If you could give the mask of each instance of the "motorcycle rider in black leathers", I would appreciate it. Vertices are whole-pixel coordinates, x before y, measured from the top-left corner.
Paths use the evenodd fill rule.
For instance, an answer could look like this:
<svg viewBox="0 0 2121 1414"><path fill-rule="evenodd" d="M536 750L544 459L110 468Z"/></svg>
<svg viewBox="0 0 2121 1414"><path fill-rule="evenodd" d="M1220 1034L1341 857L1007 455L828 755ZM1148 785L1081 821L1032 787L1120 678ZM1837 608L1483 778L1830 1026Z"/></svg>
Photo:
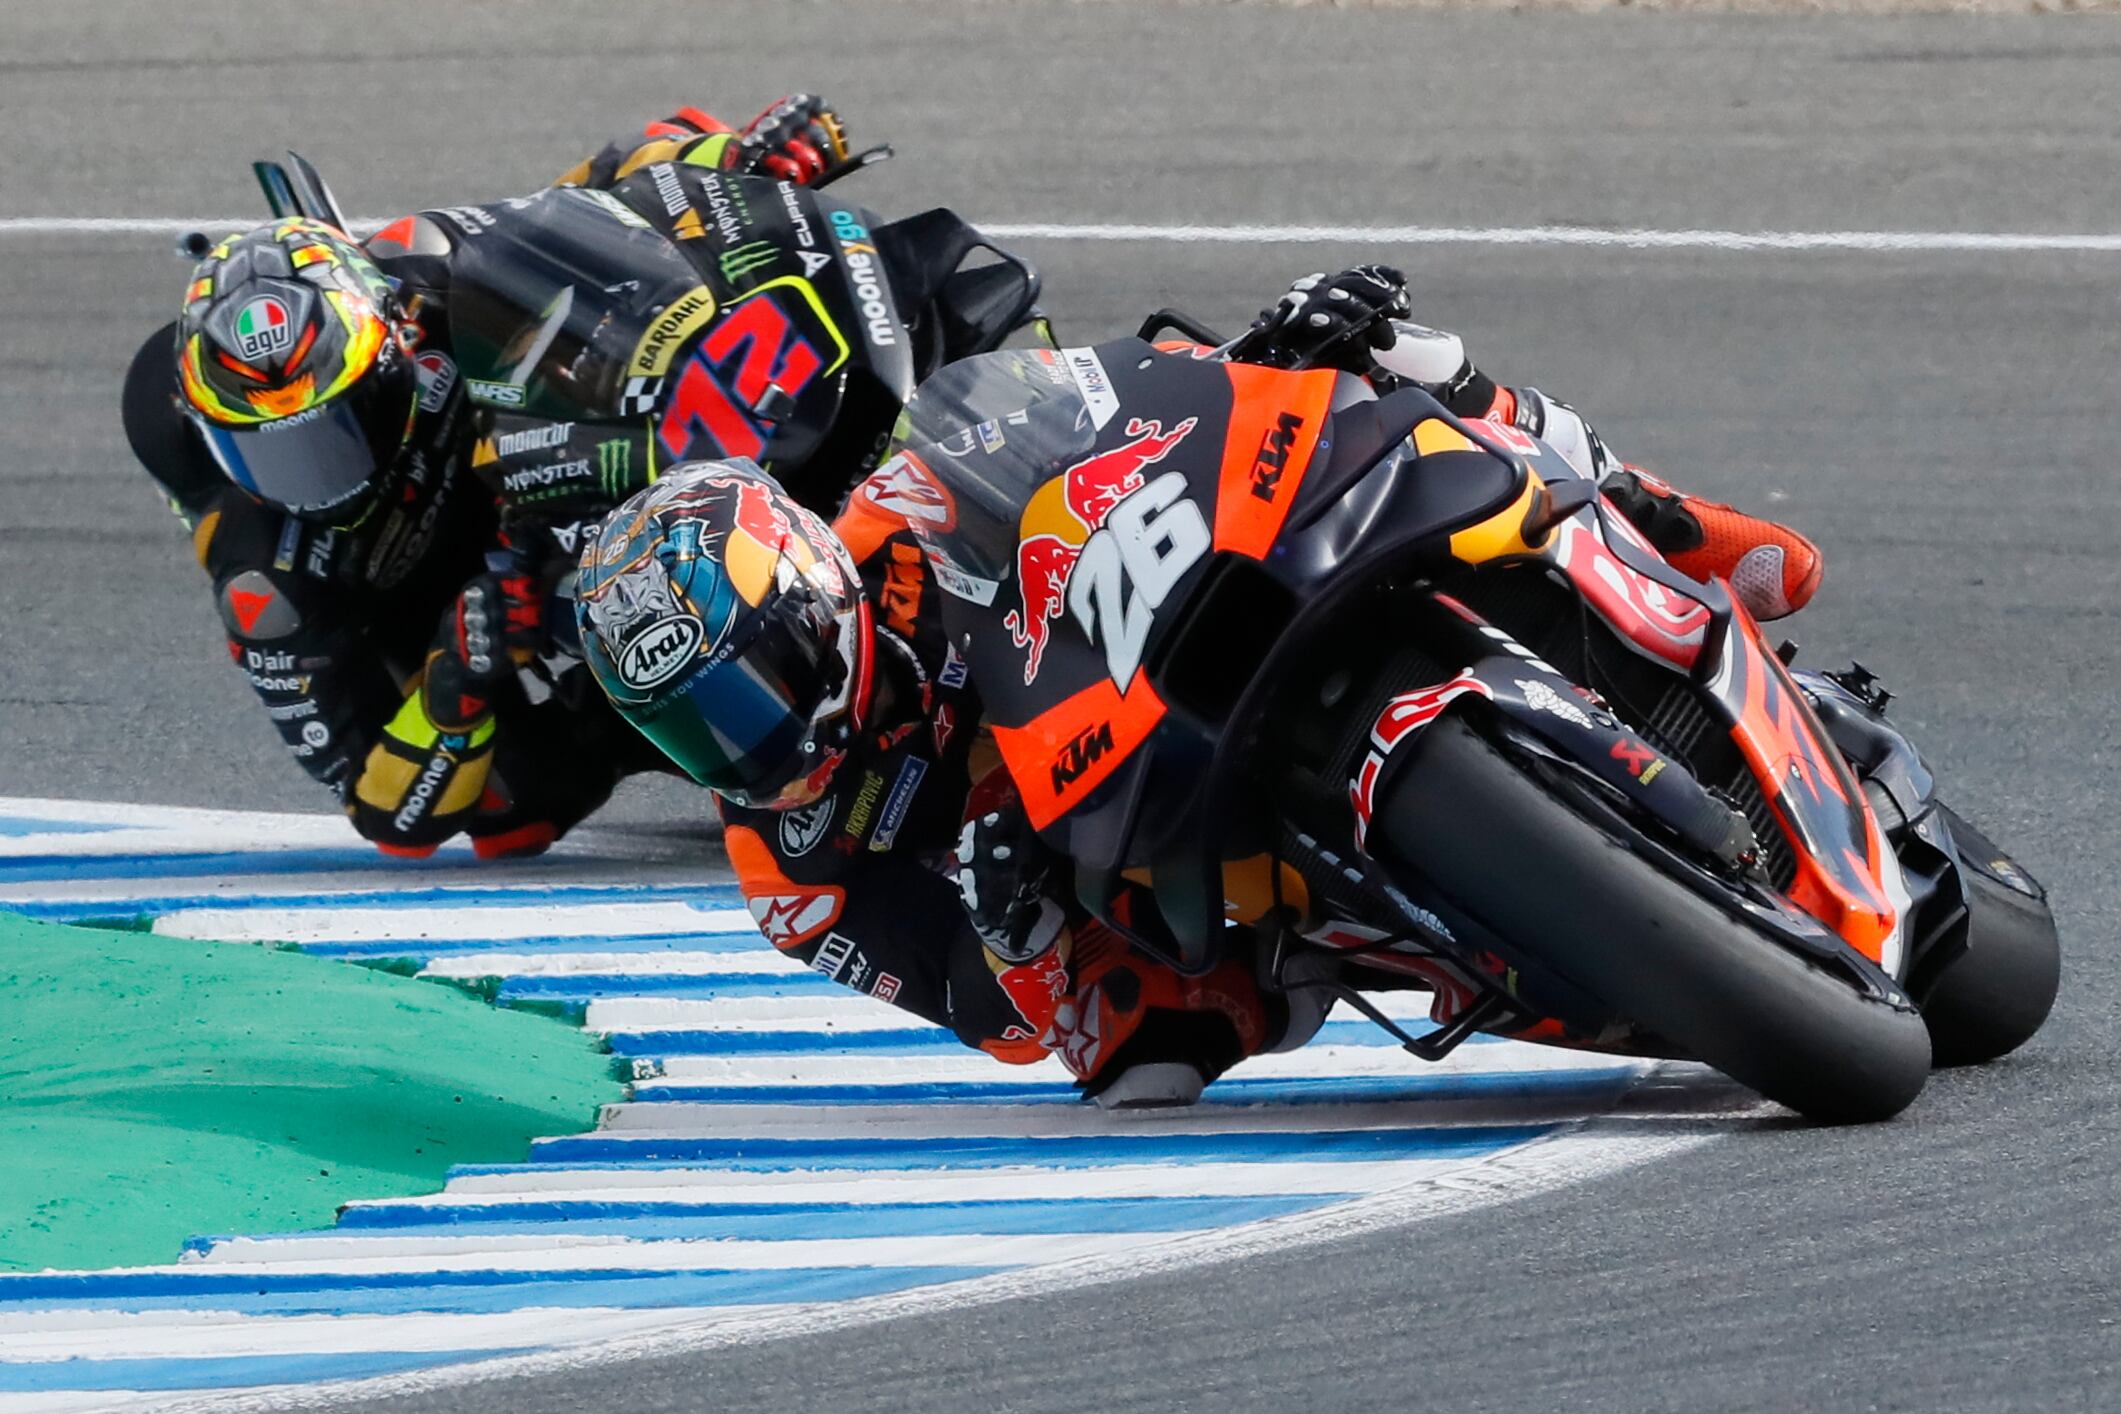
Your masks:
<svg viewBox="0 0 2121 1414"><path fill-rule="evenodd" d="M615 510L585 549L578 606L585 660L619 712L720 800L726 849L760 930L776 948L850 987L918 1014L1005 1063L1058 1057L1103 1105L1187 1104L1231 1064L1267 1048L1300 1045L1323 1019L1316 992L1264 993L1248 959L1235 956L1192 978L1148 957L1053 888L1052 864L1003 765L965 661L944 630L939 579L956 571L932 559L914 527L952 514L947 494L907 457L895 457L864 480L829 529L749 462L689 462ZM1496 417L1542 436L1571 461L1600 474L1625 509L1638 475L1611 458L1583 418L1533 389L1504 389L1471 365L1458 338L1409 324L1403 276L1379 266L1304 279L1227 351L1235 362L1339 368L1342 397L1359 401L1397 380L1421 384L1463 418ZM1704 549L1697 513L1715 514L1734 551L1716 574L1764 545L1810 547L1787 529L1671 492L1634 518L1670 554ZM1733 582L1761 615L1787 613L1787 584ZM1434 982L1440 1014L1477 994L1441 961ZM1237 922L1252 922L1273 906L1264 886L1227 892ZM1112 908L1120 922L1154 913L1130 883Z"/></svg>
<svg viewBox="0 0 2121 1414"><path fill-rule="evenodd" d="M572 566L574 527L497 513L496 498L511 471L554 443L536 428L492 437L461 383L449 307L451 265L491 219L482 207L453 207L404 217L359 244L319 221L284 218L218 244L193 273L180 320L150 336L133 361L124 390L124 421L131 446L192 532L194 553L209 575L232 655L305 771L336 792L358 831L388 854L423 855L462 830L482 858L539 852L604 802L624 774L667 766L590 691L568 694L528 667L548 644L544 611L556 566ZM558 182L600 192L661 163L810 183L849 156L841 120L817 98L801 95L780 101L736 132L692 107L608 145ZM650 475L640 458L599 448L609 505Z"/></svg>

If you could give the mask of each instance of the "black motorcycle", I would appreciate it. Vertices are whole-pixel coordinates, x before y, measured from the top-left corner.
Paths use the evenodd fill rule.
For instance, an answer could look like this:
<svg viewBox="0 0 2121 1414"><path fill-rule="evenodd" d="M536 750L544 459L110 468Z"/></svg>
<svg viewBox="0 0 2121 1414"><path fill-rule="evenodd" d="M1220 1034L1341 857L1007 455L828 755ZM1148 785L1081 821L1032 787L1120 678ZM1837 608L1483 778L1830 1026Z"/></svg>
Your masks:
<svg viewBox="0 0 2121 1414"><path fill-rule="evenodd" d="M1437 1029L1401 1041L1433 1060L1479 1030L1570 1046L1701 1060L1817 1121L1882 1120L1913 1101L1932 1065L1986 1061L2023 1043L2044 1020L2058 982L2056 930L2040 885L1938 799L1932 772L1883 712L1886 696L1866 673L1794 673L1722 583L1700 584L1672 569L1561 455L1514 427L1458 419L1417 388L1331 411L1335 372L1271 370L1217 358L1211 332L1163 315L1134 339L1056 351L1000 351L944 369L916 393L890 476L915 516L1002 753L1041 836L1071 861L1079 904L1175 967L1205 970L1237 945L1254 948L1270 986L1327 988L1392 1028L1364 992L1428 988ZM1156 908L1114 907L1130 881L1149 885ZM1199 345L1146 343L1164 326L1188 331Z"/></svg>

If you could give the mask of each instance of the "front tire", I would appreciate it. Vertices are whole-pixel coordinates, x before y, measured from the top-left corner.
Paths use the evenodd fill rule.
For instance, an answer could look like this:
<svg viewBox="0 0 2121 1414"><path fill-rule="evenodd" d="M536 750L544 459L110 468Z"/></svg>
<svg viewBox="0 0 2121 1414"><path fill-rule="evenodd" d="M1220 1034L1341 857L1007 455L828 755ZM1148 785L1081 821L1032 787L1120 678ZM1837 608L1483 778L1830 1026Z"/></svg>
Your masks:
<svg viewBox="0 0 2121 1414"><path fill-rule="evenodd" d="M1818 1123L1887 1120L1920 1093L1930 1067L1930 1039L1921 1017L1873 998L1798 956L1664 873L1630 848L1623 831L1610 832L1545 790L1462 721L1447 715L1426 728L1415 758L1388 791L1371 830L1370 851L1390 864L1411 869L1456 909L1655 1036Z"/></svg>
<svg viewBox="0 0 2121 1414"><path fill-rule="evenodd" d="M2060 954L2058 930L2044 894L2027 878L2032 895L2013 888L1991 873L2002 852L1948 808L1940 806L1961 858L1960 872L1970 916L1968 950L1945 968L1921 1003L1921 1012L1930 1034L1935 1065L1942 1067L1984 1064L2015 1050L2033 1036L2046 1019L2059 990Z"/></svg>

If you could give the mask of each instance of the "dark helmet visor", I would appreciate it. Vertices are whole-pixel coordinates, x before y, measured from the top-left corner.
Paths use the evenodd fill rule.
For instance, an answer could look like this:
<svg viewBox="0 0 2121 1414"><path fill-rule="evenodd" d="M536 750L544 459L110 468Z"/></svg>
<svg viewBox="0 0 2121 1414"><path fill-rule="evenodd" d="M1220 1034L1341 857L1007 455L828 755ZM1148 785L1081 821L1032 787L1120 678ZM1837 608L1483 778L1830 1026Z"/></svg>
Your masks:
<svg viewBox="0 0 2121 1414"><path fill-rule="evenodd" d="M768 803L793 779L823 764L822 756L804 748L813 738L816 709L839 685L845 670L829 635L820 635L815 625L785 614L771 614L748 646L693 673L677 692L647 708L621 708L637 727L695 780L743 807Z"/></svg>
<svg viewBox="0 0 2121 1414"><path fill-rule="evenodd" d="M366 510L366 496L403 447L418 392L411 359L398 357L382 361L345 394L295 416L243 427L225 427L201 417L193 418L223 472L240 488L301 518L350 521Z"/></svg>

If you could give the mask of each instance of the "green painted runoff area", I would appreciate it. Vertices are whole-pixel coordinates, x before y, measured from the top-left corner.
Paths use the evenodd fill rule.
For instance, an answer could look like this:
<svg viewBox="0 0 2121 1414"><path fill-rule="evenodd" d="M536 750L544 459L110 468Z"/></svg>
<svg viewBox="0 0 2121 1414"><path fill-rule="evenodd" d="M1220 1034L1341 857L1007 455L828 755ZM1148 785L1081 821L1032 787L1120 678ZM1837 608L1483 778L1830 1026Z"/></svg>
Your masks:
<svg viewBox="0 0 2121 1414"><path fill-rule="evenodd" d="M451 1163L520 1161L532 1136L578 1133L593 1122L598 1104L621 1098L609 1061L583 1031L545 1016L497 1010L456 989L282 950L41 924L0 913L0 1272L174 1262L186 1236L328 1227L344 1201L437 1191Z"/></svg>

